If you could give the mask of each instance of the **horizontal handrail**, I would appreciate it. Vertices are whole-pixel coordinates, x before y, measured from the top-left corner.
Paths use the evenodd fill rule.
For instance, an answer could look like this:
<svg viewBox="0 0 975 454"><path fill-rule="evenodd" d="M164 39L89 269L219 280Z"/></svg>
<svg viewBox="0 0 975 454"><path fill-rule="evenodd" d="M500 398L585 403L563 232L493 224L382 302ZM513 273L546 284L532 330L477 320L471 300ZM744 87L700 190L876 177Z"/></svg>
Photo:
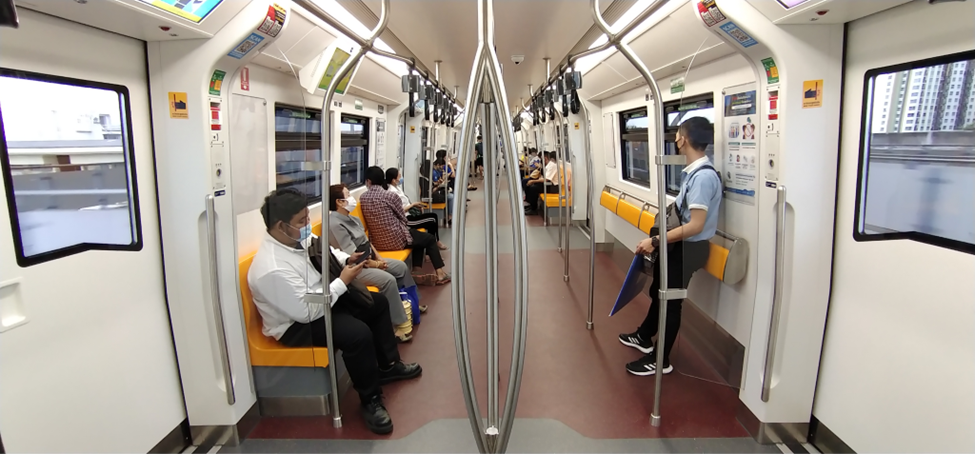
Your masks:
<svg viewBox="0 0 975 454"><path fill-rule="evenodd" d="M647 207L651 207L659 211L659 208L653 202L645 201L641 198L609 185L604 185L603 191L612 194L617 191L620 195L618 200L623 200L626 198L634 199L638 201L642 202L642 209L646 210ZM716 229L716 234L733 242L741 240L740 238L734 235L728 233L720 229Z"/></svg>

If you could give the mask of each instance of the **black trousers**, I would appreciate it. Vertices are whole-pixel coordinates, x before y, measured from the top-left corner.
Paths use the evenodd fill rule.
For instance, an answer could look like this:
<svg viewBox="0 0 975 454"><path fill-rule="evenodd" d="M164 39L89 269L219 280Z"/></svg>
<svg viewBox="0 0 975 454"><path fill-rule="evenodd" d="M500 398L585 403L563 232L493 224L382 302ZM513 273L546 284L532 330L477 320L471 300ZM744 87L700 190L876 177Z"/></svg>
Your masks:
<svg viewBox="0 0 975 454"><path fill-rule="evenodd" d="M675 242L668 255L668 288L687 288L693 274L707 263L710 250L709 240L695 242ZM681 316L683 299L668 300L665 327L664 364L670 364L670 354L677 337L681 323ZM638 332L642 339L648 340L657 335L659 324L659 280L655 270L655 276L649 290L651 304L645 319L639 328Z"/></svg>
<svg viewBox="0 0 975 454"><path fill-rule="evenodd" d="M381 293L371 293L374 302L369 308L344 304L342 297L332 308L333 319L332 334L335 347L340 350L354 387L358 393L362 402L366 402L372 397L382 392L379 383L379 367L385 368L400 360L397 343L392 327L387 299ZM292 347L306 347L311 346L328 347L326 340L324 317L313 320L309 324L293 323L280 339L281 344Z"/></svg>
<svg viewBox="0 0 975 454"><path fill-rule="evenodd" d="M424 254L430 257L432 263L436 269L444 268L445 264L442 258L440 250L435 237L429 233L421 232L411 227L410 232L413 240L410 246L413 250L412 257L413 267L422 267Z"/></svg>
<svg viewBox="0 0 975 454"><path fill-rule="evenodd" d="M413 229L423 228L438 241L440 240L438 227L439 221L439 216L435 213L429 212L431 213L422 213L418 215L407 215L407 225Z"/></svg>
<svg viewBox="0 0 975 454"><path fill-rule="evenodd" d="M545 185L538 183L530 185L525 185L526 200L532 209L537 211L539 208L539 199L540 195L547 192L548 193L559 194L559 186L551 184Z"/></svg>

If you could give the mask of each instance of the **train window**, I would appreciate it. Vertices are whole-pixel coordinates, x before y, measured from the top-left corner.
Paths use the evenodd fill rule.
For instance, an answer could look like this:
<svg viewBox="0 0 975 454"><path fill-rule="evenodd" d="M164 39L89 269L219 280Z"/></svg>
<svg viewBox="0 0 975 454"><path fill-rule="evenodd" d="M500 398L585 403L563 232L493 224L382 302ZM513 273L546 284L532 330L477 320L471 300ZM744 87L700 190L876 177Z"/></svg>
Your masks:
<svg viewBox="0 0 975 454"><path fill-rule="evenodd" d="M341 148L340 181L350 188L363 186L365 177L365 170L368 165L369 135L369 122L367 118L350 115L341 115Z"/></svg>
<svg viewBox="0 0 975 454"><path fill-rule="evenodd" d="M623 179L650 189L648 125L647 108L640 108L620 113L621 135L621 156Z"/></svg>
<svg viewBox="0 0 975 454"><path fill-rule="evenodd" d="M975 105L975 50L961 53L871 70L865 74L854 235L856 241L907 239L975 254L975 115L969 106ZM930 107L931 115L909 120L901 115L906 103L903 93L895 97L879 88L892 82L902 84L911 81L933 86L938 89L908 93L926 110ZM948 89L953 82L963 88L958 91Z"/></svg>
<svg viewBox="0 0 975 454"><path fill-rule="evenodd" d="M275 153L276 189L292 188L300 190L312 203L321 200L321 171L302 170L302 162L322 161L322 115L321 110L275 103Z"/></svg>
<svg viewBox="0 0 975 454"><path fill-rule="evenodd" d="M26 267L90 250L138 251L142 249L141 227L130 117L129 94L127 87L15 70L0 69L0 159L18 265Z"/></svg>
<svg viewBox="0 0 975 454"><path fill-rule="evenodd" d="M688 119L696 117L702 117L714 124L714 107L713 98L711 94L683 98L682 100L664 103L666 123L665 128L665 155L677 155L676 134L681 124ZM665 170L667 193L673 196L677 196L680 190L682 166L667 166ZM713 138L705 153L714 162L713 149Z"/></svg>

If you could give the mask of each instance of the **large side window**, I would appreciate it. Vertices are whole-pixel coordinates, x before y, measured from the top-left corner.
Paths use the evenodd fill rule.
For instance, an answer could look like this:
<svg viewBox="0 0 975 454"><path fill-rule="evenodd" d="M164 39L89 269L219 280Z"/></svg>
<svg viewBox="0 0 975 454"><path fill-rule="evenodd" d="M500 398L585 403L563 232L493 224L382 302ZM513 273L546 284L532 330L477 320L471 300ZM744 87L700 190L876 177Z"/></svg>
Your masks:
<svg viewBox="0 0 975 454"><path fill-rule="evenodd" d="M620 113L621 137L621 156L623 179L650 189L648 126L647 108L640 108Z"/></svg>
<svg viewBox="0 0 975 454"><path fill-rule="evenodd" d="M321 110L275 103L275 151L276 189L296 188L307 196L310 201L321 201L321 171L302 170L302 162L317 162L322 160L322 115Z"/></svg>
<svg viewBox="0 0 975 454"><path fill-rule="evenodd" d="M907 239L975 254L975 50L936 58L870 70L865 75L854 235L856 241ZM901 92L887 90L891 85L905 87Z"/></svg>
<svg viewBox="0 0 975 454"><path fill-rule="evenodd" d="M364 185L364 176L368 163L369 137L369 122L367 118L344 114L341 117L341 162L340 181L351 189Z"/></svg>
<svg viewBox="0 0 975 454"><path fill-rule="evenodd" d="M696 117L702 117L714 124L714 110L713 95L707 94L698 96L684 98L683 100L669 102L664 104L665 117L667 121L665 128L665 155L677 155L676 134L681 124L688 119ZM681 180L680 175L684 166L665 166L667 194L677 196L680 190ZM713 148L713 137L705 152L709 159L714 163Z"/></svg>
<svg viewBox="0 0 975 454"><path fill-rule="evenodd" d="M18 264L25 267L91 250L139 251L142 247L141 228L130 117L129 94L127 87L0 68L0 160Z"/></svg>

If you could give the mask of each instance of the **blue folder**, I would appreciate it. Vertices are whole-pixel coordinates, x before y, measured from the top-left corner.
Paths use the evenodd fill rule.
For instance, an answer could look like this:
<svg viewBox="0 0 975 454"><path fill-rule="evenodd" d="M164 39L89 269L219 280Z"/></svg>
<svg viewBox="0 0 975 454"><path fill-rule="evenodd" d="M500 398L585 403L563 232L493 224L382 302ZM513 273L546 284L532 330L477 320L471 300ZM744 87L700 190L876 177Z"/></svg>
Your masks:
<svg viewBox="0 0 975 454"><path fill-rule="evenodd" d="M621 289L615 304L609 316L613 316L629 303L646 288L649 276L643 272L645 259L643 255L635 255Z"/></svg>

